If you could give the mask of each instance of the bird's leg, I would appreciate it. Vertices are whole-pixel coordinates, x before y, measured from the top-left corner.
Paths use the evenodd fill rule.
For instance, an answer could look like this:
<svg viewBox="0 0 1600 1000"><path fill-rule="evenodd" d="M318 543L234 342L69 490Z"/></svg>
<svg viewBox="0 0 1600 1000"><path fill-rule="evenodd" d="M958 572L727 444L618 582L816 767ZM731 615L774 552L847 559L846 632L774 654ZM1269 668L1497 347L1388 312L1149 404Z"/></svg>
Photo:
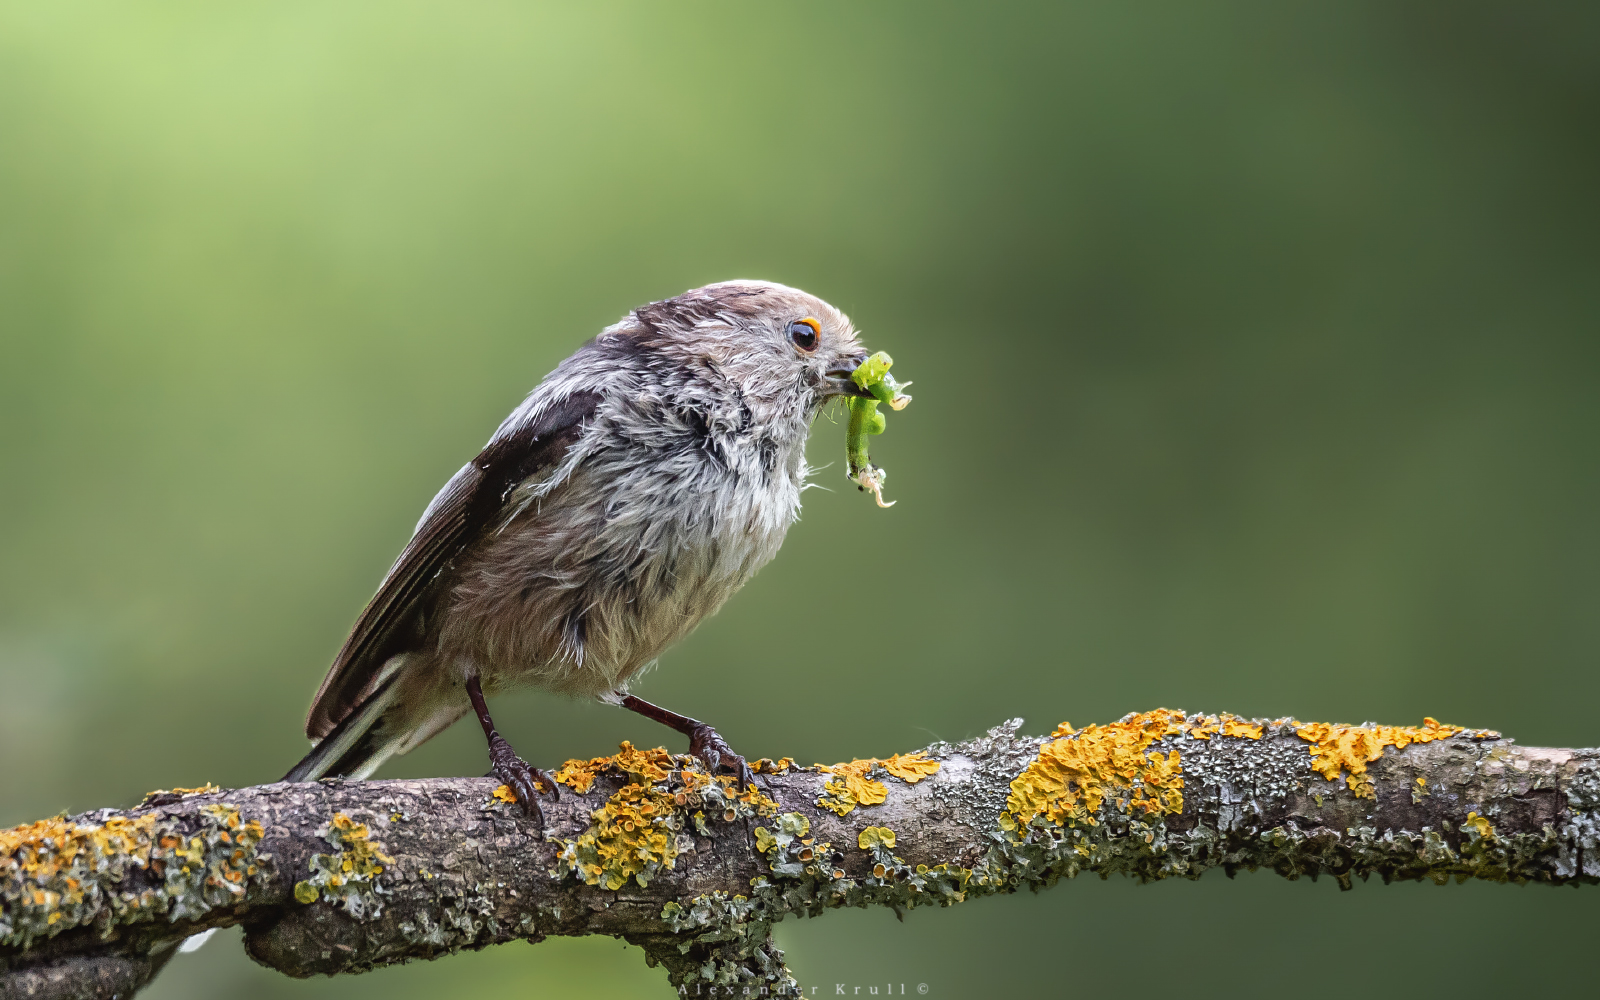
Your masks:
<svg viewBox="0 0 1600 1000"><path fill-rule="evenodd" d="M536 798L542 785L557 802L560 797L556 782L548 772L532 767L515 753L507 741L499 735L490 716L478 677L474 674L466 682L466 690L487 738L490 758L495 774L512 789L527 814L543 827L544 819Z"/></svg>
<svg viewBox="0 0 1600 1000"><path fill-rule="evenodd" d="M619 703L624 707L689 736L691 754L702 760L713 773L724 769L737 777L742 788L755 785L755 777L744 758L733 751L719 734L709 725L664 709L631 695L624 695Z"/></svg>

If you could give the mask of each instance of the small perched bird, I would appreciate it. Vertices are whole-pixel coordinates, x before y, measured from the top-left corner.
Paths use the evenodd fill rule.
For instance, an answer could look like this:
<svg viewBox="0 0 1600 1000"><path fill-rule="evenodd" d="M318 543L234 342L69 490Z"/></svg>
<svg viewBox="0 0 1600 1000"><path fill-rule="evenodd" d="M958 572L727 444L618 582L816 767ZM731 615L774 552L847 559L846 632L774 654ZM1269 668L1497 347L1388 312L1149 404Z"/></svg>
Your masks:
<svg viewBox="0 0 1600 1000"><path fill-rule="evenodd" d="M316 696L305 727L315 747L283 780L304 782L326 776L368 777L388 756L413 749L473 710L485 731L493 770L536 818L538 789L558 795L549 773L529 767L496 731L485 698L523 685L615 703L680 731L707 766L753 781L749 767L710 726L628 695L629 682L721 605L776 553L798 513L808 471L803 450L813 419L831 398L867 395L848 376L866 358L848 318L824 301L786 285L748 280L717 283L635 309L560 363L501 424L484 448L440 490L339 652Z"/></svg>

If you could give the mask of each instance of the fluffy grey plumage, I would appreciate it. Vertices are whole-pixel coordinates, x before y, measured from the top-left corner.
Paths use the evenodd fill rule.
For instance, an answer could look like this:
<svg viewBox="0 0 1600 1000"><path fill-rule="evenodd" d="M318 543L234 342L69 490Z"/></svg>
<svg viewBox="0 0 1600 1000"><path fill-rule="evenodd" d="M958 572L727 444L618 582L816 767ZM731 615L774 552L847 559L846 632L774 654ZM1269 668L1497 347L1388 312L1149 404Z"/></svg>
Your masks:
<svg viewBox="0 0 1600 1000"><path fill-rule="evenodd" d="M864 357L849 319L830 305L797 289L765 282L733 280L637 308L560 364L499 427L483 451L440 491L332 665L308 716L307 735L321 743L288 777L302 781L328 774L369 775L388 755L414 748L467 713L474 680L489 694L522 685L622 702L629 681L722 604L776 553L800 508L806 436L821 406L834 396L860 394L846 375ZM701 751L738 761L709 728L628 698L628 706L692 733ZM484 709L484 729L497 741Z"/></svg>

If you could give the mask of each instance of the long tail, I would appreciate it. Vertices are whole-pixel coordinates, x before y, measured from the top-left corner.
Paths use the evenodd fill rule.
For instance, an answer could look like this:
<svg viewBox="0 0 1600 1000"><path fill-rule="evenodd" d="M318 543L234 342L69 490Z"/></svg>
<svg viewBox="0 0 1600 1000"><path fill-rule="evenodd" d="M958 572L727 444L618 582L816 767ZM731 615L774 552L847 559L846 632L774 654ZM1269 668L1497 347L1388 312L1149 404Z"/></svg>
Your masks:
<svg viewBox="0 0 1600 1000"><path fill-rule="evenodd" d="M394 668L380 685L358 708L342 721L283 777L285 782L308 782L324 777L347 777L363 779L369 776L395 751L398 744L397 734L384 725L385 716L399 693L400 670Z"/></svg>

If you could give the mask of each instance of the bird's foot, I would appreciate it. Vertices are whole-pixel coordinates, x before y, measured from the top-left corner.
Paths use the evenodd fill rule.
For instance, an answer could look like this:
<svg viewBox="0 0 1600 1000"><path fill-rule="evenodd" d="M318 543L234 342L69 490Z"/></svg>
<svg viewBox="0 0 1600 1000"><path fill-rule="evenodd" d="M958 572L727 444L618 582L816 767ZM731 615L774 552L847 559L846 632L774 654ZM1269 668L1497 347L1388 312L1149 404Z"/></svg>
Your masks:
<svg viewBox="0 0 1600 1000"><path fill-rule="evenodd" d="M513 751L508 742L496 734L489 742L489 752L494 774L512 790L527 815L543 828L544 818L538 802L538 796L542 790L549 794L555 802L560 800L559 788L552 775L541 769L533 768Z"/></svg>
<svg viewBox="0 0 1600 1000"><path fill-rule="evenodd" d="M744 758L733 751L721 736L709 725L698 723L690 733L690 753L702 761L713 774L721 772L731 774L737 778L741 788L756 785L756 777Z"/></svg>

